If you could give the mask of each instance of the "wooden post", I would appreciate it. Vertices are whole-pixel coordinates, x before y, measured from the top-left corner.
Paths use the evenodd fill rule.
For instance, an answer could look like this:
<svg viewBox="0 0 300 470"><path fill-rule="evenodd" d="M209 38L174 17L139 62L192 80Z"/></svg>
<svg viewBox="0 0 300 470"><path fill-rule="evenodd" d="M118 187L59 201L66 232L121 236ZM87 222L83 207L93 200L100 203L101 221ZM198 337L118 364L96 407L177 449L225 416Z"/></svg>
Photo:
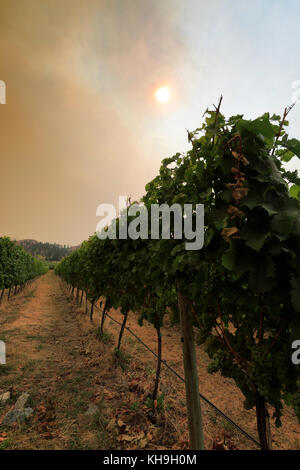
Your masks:
<svg viewBox="0 0 300 470"><path fill-rule="evenodd" d="M186 396L188 419L190 442L190 446L191 450L204 450L204 443L201 408L199 393L197 366L194 339L193 324L189 299L185 297L179 289L178 296L178 303L180 314L182 334L184 368L185 380Z"/></svg>

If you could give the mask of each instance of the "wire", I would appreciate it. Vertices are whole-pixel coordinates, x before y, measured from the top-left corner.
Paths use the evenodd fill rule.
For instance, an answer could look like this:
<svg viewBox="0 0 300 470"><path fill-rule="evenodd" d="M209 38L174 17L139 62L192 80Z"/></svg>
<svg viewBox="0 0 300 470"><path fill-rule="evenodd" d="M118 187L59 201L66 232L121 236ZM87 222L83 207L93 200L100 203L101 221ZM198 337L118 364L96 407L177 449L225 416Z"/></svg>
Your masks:
<svg viewBox="0 0 300 470"><path fill-rule="evenodd" d="M229 417L203 395L199 393L200 398L204 401L210 406L219 414L232 425L236 428L246 437L250 440L256 445L260 448L260 443L252 436ZM158 356L148 345L144 343L142 339L137 336L129 327L125 326L125 329L139 341L149 352L157 358ZM162 362L166 368L170 370L179 379L185 384L185 379L163 359ZM110 314L106 313L106 316L111 320L120 326L122 326L122 323L115 319ZM95 306L96 310L102 312L102 310L97 306Z"/></svg>

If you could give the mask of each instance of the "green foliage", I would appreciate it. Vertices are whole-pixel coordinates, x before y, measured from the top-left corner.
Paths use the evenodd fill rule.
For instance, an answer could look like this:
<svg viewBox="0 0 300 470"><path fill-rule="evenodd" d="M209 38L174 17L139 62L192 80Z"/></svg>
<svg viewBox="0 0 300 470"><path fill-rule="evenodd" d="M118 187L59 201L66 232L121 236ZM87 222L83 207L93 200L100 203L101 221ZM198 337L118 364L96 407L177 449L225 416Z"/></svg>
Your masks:
<svg viewBox="0 0 300 470"><path fill-rule="evenodd" d="M158 396L157 400L153 400L153 397L149 396L147 397L145 401L145 405L149 408L158 412L163 412L164 410L164 395L162 394L159 396Z"/></svg>
<svg viewBox="0 0 300 470"><path fill-rule="evenodd" d="M114 348L114 355L115 365L121 367L122 370L124 371L128 369L129 364L131 357L130 355L123 351L117 348Z"/></svg>
<svg viewBox="0 0 300 470"><path fill-rule="evenodd" d="M148 185L142 201L149 210L152 204L205 204L205 226L204 249L196 251L186 251L184 240L175 239L171 228L171 240L145 240L99 240L95 235L59 264L55 270L70 284L85 291L90 299L106 298L110 306L121 309L123 315L130 310L137 312L140 324L146 318L157 330L161 327L166 310L170 313L173 323L178 321L177 295L179 288L191 304L192 321L199 329L199 343L205 343L211 362L208 369L213 373L219 371L226 377L233 378L245 397L245 408L254 407L258 395L274 407L276 424L280 426L280 419L283 402L293 405L299 420L299 367L291 363L291 344L297 337L300 321L300 181L297 172L286 172L284 164L292 158L300 156L300 141L288 138L286 112L283 118L266 113L254 120L246 120L240 115L226 119L218 110L206 112L206 119L202 126L189 134L193 147L185 154L177 154L162 161L159 173Z"/></svg>
<svg viewBox="0 0 300 470"><path fill-rule="evenodd" d="M70 254L71 248L65 245L63 246L55 243L51 243L45 242L47 243L40 242L33 240L21 240L16 242L25 249L30 254L35 257L41 257L47 261L60 261L64 257Z"/></svg>
<svg viewBox="0 0 300 470"><path fill-rule="evenodd" d="M100 328L100 326L96 331L96 337L102 342L106 344L111 342L112 340L112 335L108 333L103 331L103 333Z"/></svg>
<svg viewBox="0 0 300 470"><path fill-rule="evenodd" d="M0 237L0 289L8 289L17 286L23 285L28 281L46 272L47 268L43 262L35 258L28 253L21 247L7 237Z"/></svg>
<svg viewBox="0 0 300 470"><path fill-rule="evenodd" d="M275 408L276 425L280 424L282 405L288 395L297 396L298 390L299 367L291 363L291 345L294 338L294 326L300 324L299 306L300 298L299 266L300 262L300 205L295 185L289 190L290 176L283 168L284 154L283 149L287 148L299 157L297 141L288 139L283 122L279 126L266 114L254 121L246 121L241 117L226 120L221 116L217 116L213 140L209 127L203 125L200 140L195 139L192 151L174 169L173 184L183 165L201 166L201 181L189 185L189 191L192 195L201 192L210 195L205 202L206 226L205 248L202 252L202 262L195 266L192 278L196 279L200 271L201 283L190 292L197 313L196 322L200 329L199 342L204 343L211 359L210 372L220 371L224 376L233 378L245 397L245 406L251 409L255 404L257 393Z"/></svg>

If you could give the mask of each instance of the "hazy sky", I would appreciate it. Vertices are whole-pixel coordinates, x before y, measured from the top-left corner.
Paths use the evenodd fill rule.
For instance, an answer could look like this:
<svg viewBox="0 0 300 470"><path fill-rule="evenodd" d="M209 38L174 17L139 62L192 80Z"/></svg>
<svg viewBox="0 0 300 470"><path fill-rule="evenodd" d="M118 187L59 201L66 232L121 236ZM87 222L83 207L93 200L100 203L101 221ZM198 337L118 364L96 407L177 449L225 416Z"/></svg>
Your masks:
<svg viewBox="0 0 300 470"><path fill-rule="evenodd" d="M292 83L300 78L299 46L300 42L300 1L294 0L95 0L0 0L0 79L7 83L7 103L0 106L0 234L60 243L77 244L94 232L97 223L96 208L101 202L116 204L119 194L141 198L146 183L156 175L162 158L188 149L185 127L191 130L199 127L204 110L218 101L221 92L224 97L222 109L225 115L242 113L247 117L254 117L268 111L281 114L284 107L292 102ZM290 114L290 135L300 138L300 104ZM154 92L161 85L169 86L172 94L170 103L162 105L155 101ZM291 163L291 167L300 169L299 160Z"/></svg>

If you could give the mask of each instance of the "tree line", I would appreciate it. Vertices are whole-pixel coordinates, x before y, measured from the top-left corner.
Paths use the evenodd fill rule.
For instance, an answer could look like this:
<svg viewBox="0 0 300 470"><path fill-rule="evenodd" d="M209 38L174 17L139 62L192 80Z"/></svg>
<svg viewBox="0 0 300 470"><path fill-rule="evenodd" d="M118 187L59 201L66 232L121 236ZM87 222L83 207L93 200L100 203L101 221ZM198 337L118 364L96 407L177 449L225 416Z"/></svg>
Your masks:
<svg viewBox="0 0 300 470"><path fill-rule="evenodd" d="M43 242L39 242L34 240L21 240L17 242L17 243L33 256L37 257L39 256L43 257L47 261L60 261L64 257L68 255L72 250L72 248L66 245L61 245L54 243Z"/></svg>

